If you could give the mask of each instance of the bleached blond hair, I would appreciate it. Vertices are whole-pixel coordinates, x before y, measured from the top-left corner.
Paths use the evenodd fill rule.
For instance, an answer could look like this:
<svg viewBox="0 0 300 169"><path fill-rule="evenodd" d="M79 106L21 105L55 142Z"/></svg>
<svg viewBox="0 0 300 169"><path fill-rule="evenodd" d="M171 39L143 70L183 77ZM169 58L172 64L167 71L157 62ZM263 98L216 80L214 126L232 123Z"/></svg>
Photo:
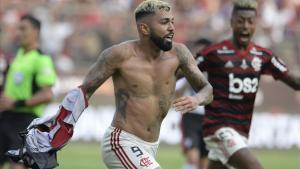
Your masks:
<svg viewBox="0 0 300 169"><path fill-rule="evenodd" d="M164 1L160 0L146 0L142 2L141 2L137 7L134 12L135 14L135 19L137 20L147 15L154 14L156 11L161 10L170 11L171 7L170 4Z"/></svg>
<svg viewBox="0 0 300 169"><path fill-rule="evenodd" d="M258 6L257 0L234 0L234 10L243 9L257 10L257 6Z"/></svg>

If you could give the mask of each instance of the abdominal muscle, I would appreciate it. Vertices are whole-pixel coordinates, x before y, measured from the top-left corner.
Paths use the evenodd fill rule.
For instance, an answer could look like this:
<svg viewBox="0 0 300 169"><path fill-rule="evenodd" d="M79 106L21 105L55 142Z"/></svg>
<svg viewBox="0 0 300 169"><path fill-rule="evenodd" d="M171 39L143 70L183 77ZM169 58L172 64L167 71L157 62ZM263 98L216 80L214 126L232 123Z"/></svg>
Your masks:
<svg viewBox="0 0 300 169"><path fill-rule="evenodd" d="M160 96L155 96L151 96L141 97L129 97L125 104L121 105L124 106L120 108L120 104L117 104L117 110L113 119L112 126L117 127L140 138L145 141L152 142L157 141L159 136L161 123L168 111L170 103L170 100Z"/></svg>

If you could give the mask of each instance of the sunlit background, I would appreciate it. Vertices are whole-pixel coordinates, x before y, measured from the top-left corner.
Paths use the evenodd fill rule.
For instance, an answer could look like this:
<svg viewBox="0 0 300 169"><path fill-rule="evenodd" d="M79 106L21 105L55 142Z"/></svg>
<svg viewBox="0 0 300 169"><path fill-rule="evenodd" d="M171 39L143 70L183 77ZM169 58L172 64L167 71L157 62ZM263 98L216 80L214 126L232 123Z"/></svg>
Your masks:
<svg viewBox="0 0 300 169"><path fill-rule="evenodd" d="M56 100L46 109L46 114L55 113L62 98L66 92L80 84L89 67L96 59L99 53L104 49L125 40L138 38L133 14L133 10L141 0L0 0L0 54L5 54L11 58L15 56L18 46L16 35L17 25L21 16L28 13L32 14L42 21L41 41L41 49L52 56L55 63L59 79L54 89ZM295 92L280 82L275 82L271 77L262 77L260 84L260 89L257 96L255 112L250 139L250 143L265 167L271 169L300 169L300 93ZM106 128L110 123L114 112L114 102L112 82L108 80L96 93L91 100L91 104L77 124L74 137L72 143L59 153L60 169L67 169L92 168L105 169L101 161L100 146L100 140ZM259 17L254 41L264 47L272 49L289 67L289 71L300 75L300 0L259 0ZM231 33L229 21L232 7L231 0L169 0L173 5L175 17L175 41L182 42L188 45L197 38L204 37L216 42L230 37ZM162 144L158 153L158 159L164 169L180 169L183 162L183 158L180 146L181 133L180 128L180 114L171 110L163 123L160 140Z"/></svg>

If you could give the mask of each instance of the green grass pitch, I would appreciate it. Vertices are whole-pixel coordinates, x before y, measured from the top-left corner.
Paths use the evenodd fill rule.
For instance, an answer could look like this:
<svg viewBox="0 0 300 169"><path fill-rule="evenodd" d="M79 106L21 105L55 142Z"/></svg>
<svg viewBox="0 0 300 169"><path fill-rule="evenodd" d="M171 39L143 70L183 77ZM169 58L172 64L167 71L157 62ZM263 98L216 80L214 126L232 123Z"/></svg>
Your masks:
<svg viewBox="0 0 300 169"><path fill-rule="evenodd" d="M106 169L106 168L101 159L100 147L100 143L71 143L58 153L58 160L60 165L57 169ZM254 150L254 154L255 153L265 169L300 169L300 152L299 148L294 150ZM181 169L184 159L182 155L181 150L179 146L173 146L161 145L158 152L157 160L161 165L163 169Z"/></svg>

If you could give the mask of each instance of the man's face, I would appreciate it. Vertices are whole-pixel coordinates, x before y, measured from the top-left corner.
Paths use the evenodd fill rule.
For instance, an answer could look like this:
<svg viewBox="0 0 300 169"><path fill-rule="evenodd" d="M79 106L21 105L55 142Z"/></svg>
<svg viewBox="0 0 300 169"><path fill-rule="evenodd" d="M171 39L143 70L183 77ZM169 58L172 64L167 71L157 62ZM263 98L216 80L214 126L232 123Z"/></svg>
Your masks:
<svg viewBox="0 0 300 169"><path fill-rule="evenodd" d="M159 10L161 11L156 12L156 14L152 16L152 19L150 27L150 38L153 43L159 48L164 51L169 51L171 48L172 50L172 42L174 34L174 29L175 31L174 24L174 18L171 12L172 11Z"/></svg>
<svg viewBox="0 0 300 169"><path fill-rule="evenodd" d="M17 35L20 42L21 46L26 46L37 40L38 34L38 30L33 27L31 23L28 20L24 19L26 20L22 20L19 25Z"/></svg>
<svg viewBox="0 0 300 169"><path fill-rule="evenodd" d="M234 39L237 44L238 45L242 47L247 47L250 42L253 35L255 31L256 25L256 12L253 10L237 10L233 15L231 21L231 27L232 25Z"/></svg>

